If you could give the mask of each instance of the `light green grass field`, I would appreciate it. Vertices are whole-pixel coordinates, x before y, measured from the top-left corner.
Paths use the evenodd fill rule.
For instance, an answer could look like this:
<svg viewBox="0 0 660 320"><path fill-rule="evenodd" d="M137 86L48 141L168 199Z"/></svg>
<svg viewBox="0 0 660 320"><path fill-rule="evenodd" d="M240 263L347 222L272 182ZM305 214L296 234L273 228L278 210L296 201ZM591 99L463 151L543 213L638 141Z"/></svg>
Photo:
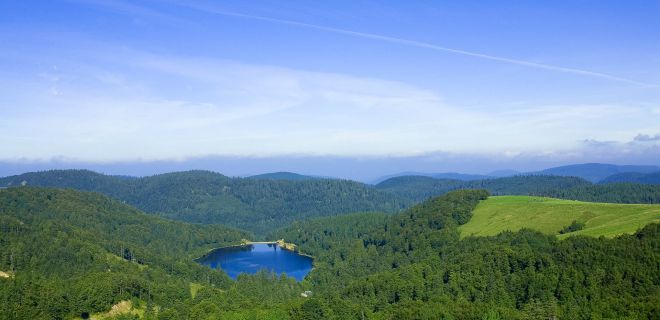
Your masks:
<svg viewBox="0 0 660 320"><path fill-rule="evenodd" d="M516 231L523 228L533 229L548 234L556 234L561 238L578 234L583 235L612 237L626 233L633 233L651 222L660 222L660 205L624 204L596 203L538 197L522 196L492 196L478 204L470 221L464 225L460 227L461 237L495 235L505 230ZM585 224L585 229L560 236L558 232L575 220Z"/></svg>

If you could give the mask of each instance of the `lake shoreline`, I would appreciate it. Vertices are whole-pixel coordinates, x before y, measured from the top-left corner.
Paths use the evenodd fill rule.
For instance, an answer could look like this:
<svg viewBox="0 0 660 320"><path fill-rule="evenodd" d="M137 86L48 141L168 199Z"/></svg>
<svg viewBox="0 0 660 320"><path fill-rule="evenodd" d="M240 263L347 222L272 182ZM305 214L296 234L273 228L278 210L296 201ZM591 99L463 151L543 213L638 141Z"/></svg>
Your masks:
<svg viewBox="0 0 660 320"><path fill-rule="evenodd" d="M201 256L197 258L193 259L193 261L197 262L202 259L206 257L213 252L217 250L229 248L240 247L256 244L269 244L278 245L281 249L296 253L296 254L310 258L314 262L314 256L295 250L297 249L297 245L290 243L285 242L283 238L279 240L271 241L254 241L242 240L240 244L237 244L219 247L214 248L209 250Z"/></svg>
<svg viewBox="0 0 660 320"><path fill-rule="evenodd" d="M243 239L240 244L236 244L214 248L210 250L205 254L193 261L214 269L222 269L228 276L234 280L238 280L238 275L242 273L251 274L255 274L261 269L266 269L277 274L283 273L299 282L304 280L308 273L315 269L314 257L310 255L298 252L295 244L287 243L282 239L275 241L250 241ZM276 250L278 246L282 250Z"/></svg>

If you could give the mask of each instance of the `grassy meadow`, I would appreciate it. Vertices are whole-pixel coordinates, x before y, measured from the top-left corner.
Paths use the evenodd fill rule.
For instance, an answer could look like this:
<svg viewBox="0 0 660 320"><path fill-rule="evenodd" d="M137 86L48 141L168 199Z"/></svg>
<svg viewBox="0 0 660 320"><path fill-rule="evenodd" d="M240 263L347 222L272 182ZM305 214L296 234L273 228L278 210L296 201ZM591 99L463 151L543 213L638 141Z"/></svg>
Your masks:
<svg viewBox="0 0 660 320"><path fill-rule="evenodd" d="M495 235L503 231L516 231L523 228L533 229L548 234L557 234L561 239L573 235L581 235L613 237L625 233L633 233L647 224L660 221L660 205L596 203L527 196L493 196L480 202L474 211L470 221L460 227L461 237L472 236L484 236ZM558 232L573 222L585 223L584 229L564 234Z"/></svg>

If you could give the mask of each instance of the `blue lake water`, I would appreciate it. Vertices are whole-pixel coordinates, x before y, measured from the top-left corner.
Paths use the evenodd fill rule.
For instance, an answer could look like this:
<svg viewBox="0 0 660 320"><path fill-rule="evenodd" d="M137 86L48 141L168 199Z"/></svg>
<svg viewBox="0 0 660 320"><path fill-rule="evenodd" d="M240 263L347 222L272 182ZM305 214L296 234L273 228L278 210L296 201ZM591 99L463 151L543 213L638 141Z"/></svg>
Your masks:
<svg viewBox="0 0 660 320"><path fill-rule="evenodd" d="M275 244L250 244L252 245L239 246L216 249L206 256L198 260L199 263L215 269L219 268L226 272L232 279L236 279L240 273L256 274L260 269L265 269L279 274L284 273L288 276L300 281L312 270L312 258L287 250L281 248Z"/></svg>

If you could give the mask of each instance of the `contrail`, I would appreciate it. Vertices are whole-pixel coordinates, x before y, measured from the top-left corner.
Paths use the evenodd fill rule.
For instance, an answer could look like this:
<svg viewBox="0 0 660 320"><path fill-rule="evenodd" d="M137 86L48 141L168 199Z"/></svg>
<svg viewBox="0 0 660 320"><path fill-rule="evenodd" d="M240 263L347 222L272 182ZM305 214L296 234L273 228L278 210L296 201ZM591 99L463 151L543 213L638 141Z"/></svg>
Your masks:
<svg viewBox="0 0 660 320"><path fill-rule="evenodd" d="M328 32L370 39L379 40L392 43L428 49L484 59L553 71L594 77L609 80L628 83L644 87L656 87L656 85L646 83L613 75L609 74L580 69L558 66L527 61L496 56L435 45L430 43L400 38L368 33L360 32L337 28L294 21L268 17L238 13L197 6L188 4L183 4L199 10L221 15L256 20L320 30Z"/></svg>

